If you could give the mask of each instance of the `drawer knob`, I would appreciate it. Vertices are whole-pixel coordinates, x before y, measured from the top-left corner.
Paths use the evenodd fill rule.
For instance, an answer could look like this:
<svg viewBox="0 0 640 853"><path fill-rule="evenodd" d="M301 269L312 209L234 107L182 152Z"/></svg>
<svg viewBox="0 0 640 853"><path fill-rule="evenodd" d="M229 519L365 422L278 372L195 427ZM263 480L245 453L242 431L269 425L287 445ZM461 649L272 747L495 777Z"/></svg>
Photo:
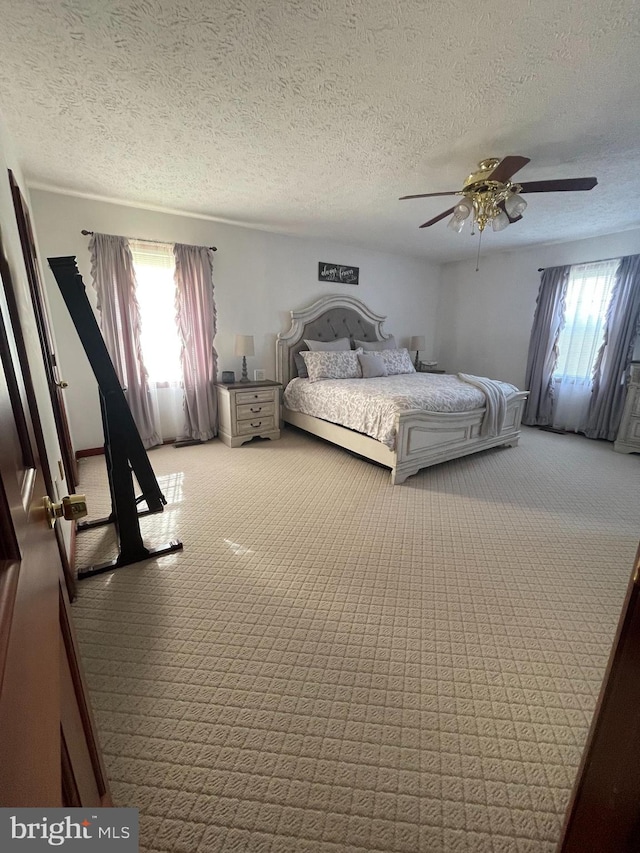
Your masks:
<svg viewBox="0 0 640 853"><path fill-rule="evenodd" d="M253 413L258 413L260 412L262 407L254 408L253 407L249 410Z"/></svg>
<svg viewBox="0 0 640 853"><path fill-rule="evenodd" d="M257 423L255 423L251 422L251 426L252 428L256 428L261 426L261 421Z"/></svg>

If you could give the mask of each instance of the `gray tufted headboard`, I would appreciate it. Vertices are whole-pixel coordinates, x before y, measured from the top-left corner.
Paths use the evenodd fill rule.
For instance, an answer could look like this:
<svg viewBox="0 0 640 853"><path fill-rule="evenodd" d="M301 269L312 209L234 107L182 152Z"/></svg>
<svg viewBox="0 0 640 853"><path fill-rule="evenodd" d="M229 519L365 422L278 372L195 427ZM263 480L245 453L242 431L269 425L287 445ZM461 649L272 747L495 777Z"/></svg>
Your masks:
<svg viewBox="0 0 640 853"><path fill-rule="evenodd" d="M297 375L294 354L307 349L303 339L326 341L347 337L351 340L378 341L391 337L382 331L382 324L386 318L375 314L361 302L353 297L343 296L327 296L302 311L291 311L291 328L286 332L278 335L276 346L276 379L285 385Z"/></svg>

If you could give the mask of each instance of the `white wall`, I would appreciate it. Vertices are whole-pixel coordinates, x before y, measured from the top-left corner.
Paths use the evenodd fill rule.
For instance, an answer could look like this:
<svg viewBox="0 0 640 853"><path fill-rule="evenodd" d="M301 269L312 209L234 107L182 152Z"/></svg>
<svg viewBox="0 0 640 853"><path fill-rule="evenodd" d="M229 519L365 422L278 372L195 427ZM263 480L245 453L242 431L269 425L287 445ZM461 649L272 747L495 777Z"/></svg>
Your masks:
<svg viewBox="0 0 640 853"><path fill-rule="evenodd" d="M250 376L255 368L266 368L267 378L275 378L275 341L277 333L289 327L289 310L302 308L326 294L337 293L357 296L374 311L388 317L385 328L407 346L411 335L425 334L428 343L435 340L440 267L423 260L376 252L333 242L290 237L188 217L32 189L31 194L34 219L42 258L75 254L90 298L95 306L90 274L88 239L80 234L82 229L162 241L218 246L214 262L215 295L218 314L218 333L214 342L219 355L218 368L240 372L240 360L233 355L234 334L254 334L257 355L247 360ZM103 444L95 381L48 266L45 274L58 346L58 356L66 382L72 434L77 451ZM360 286L330 285L316 281L318 261L360 266ZM425 360L436 355L434 342L421 354Z"/></svg>
<svg viewBox="0 0 640 853"><path fill-rule="evenodd" d="M440 365L450 372L466 372L498 378L524 389L527 355L540 279L538 268L591 261L640 253L640 229L581 241L535 247L527 250L481 256L479 272L475 272L475 261L467 260L444 265L441 274L442 287L439 304L437 350Z"/></svg>

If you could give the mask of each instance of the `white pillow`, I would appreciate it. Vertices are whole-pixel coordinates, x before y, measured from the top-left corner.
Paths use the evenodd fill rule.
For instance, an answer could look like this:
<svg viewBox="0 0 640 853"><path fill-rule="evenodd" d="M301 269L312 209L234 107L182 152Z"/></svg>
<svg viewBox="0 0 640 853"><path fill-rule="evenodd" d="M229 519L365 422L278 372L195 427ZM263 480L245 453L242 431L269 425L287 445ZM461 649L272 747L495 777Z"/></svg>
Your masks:
<svg viewBox="0 0 640 853"><path fill-rule="evenodd" d="M378 354L382 359L386 367L387 375L395 375L412 373L416 372L409 353L405 347L400 349L392 349L380 351Z"/></svg>
<svg viewBox="0 0 640 853"><path fill-rule="evenodd" d="M330 341L326 341L306 340L304 341L307 346L309 351L319 352L322 351L326 352L331 351L342 351L351 350L350 339L345 337L346 338L340 338Z"/></svg>
<svg viewBox="0 0 640 853"><path fill-rule="evenodd" d="M390 336L388 339L379 341L363 341L355 340L354 343L356 347L363 347L364 352L371 351L377 352L389 349L396 349L397 345L394 337Z"/></svg>
<svg viewBox="0 0 640 853"><path fill-rule="evenodd" d="M344 379L361 378L362 375L358 355L363 351L359 349L354 351L319 351L300 352L307 367L309 381L313 382L328 379Z"/></svg>

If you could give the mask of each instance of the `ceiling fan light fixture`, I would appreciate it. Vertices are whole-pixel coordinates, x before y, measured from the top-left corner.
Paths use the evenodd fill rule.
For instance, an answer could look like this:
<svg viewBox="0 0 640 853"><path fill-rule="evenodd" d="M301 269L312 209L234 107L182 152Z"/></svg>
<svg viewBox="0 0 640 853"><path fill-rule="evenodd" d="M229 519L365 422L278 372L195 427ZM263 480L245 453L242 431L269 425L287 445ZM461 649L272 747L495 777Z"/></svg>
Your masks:
<svg viewBox="0 0 640 853"><path fill-rule="evenodd" d="M459 233L463 230L464 226L466 220L454 214L448 222L446 226L453 231Z"/></svg>
<svg viewBox="0 0 640 853"><path fill-rule="evenodd" d="M505 208L508 215L513 218L522 215L527 206L527 201L517 193L512 193L505 201Z"/></svg>
<svg viewBox="0 0 640 853"><path fill-rule="evenodd" d="M457 205L454 210L454 216L458 218L463 220L467 218L473 211L473 205L472 201L468 197L464 197Z"/></svg>
<svg viewBox="0 0 640 853"><path fill-rule="evenodd" d="M492 228L494 232L498 232L504 230L510 223L509 218L505 212L501 211L492 219Z"/></svg>

